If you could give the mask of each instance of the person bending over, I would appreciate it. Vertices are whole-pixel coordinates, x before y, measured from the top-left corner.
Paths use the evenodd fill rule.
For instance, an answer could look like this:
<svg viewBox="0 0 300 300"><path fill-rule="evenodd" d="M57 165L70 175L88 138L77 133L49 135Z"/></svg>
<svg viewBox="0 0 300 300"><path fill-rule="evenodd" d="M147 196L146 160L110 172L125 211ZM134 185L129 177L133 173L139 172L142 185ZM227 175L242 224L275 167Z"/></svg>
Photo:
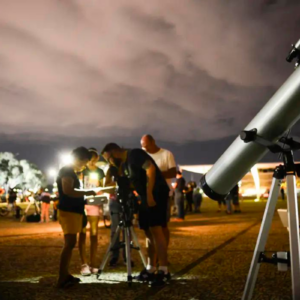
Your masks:
<svg viewBox="0 0 300 300"><path fill-rule="evenodd" d="M163 285L170 280L170 276L167 265L167 243L163 229L167 224L167 206L169 194L169 188L161 172L151 157L146 152L141 149L137 149L127 150L123 149L113 142L105 146L101 153L108 162L119 169L122 176L128 177L133 189L137 192L141 199L141 203L139 206L139 227L144 230L145 234L149 241L148 254L148 264L146 269L142 270L136 279L142 281L148 281L151 286L159 286ZM156 271L156 266L157 256L158 257L159 267Z"/></svg>

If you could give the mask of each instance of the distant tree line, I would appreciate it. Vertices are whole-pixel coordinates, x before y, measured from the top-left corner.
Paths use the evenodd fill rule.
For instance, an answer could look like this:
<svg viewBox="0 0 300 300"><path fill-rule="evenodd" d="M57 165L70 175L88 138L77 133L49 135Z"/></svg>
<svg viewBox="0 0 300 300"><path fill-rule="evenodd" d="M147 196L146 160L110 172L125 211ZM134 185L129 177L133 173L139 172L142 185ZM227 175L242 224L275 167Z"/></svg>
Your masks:
<svg viewBox="0 0 300 300"><path fill-rule="evenodd" d="M36 165L26 160L18 160L14 154L9 152L0 152L0 186L6 190L9 188L14 188L24 190L30 190L37 191L41 187L46 186L46 179L42 171L38 169Z"/></svg>

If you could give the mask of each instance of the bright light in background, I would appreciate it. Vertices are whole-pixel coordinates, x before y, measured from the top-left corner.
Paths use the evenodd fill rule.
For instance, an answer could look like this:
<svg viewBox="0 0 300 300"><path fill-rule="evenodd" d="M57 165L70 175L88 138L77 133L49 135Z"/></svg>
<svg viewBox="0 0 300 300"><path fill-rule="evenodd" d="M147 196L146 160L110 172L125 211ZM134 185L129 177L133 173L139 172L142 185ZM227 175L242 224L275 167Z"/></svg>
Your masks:
<svg viewBox="0 0 300 300"><path fill-rule="evenodd" d="M48 171L48 175L51 177L56 177L57 175L57 170L53 168L50 168Z"/></svg>
<svg viewBox="0 0 300 300"><path fill-rule="evenodd" d="M60 166L65 166L71 164L73 162L73 158L71 154L69 153L64 153L60 155Z"/></svg>
<svg viewBox="0 0 300 300"><path fill-rule="evenodd" d="M260 193L260 182L258 170L257 165L254 165L251 169L251 171L254 181L256 189L256 193L257 197L255 200L255 201L259 201L260 196L259 191Z"/></svg>

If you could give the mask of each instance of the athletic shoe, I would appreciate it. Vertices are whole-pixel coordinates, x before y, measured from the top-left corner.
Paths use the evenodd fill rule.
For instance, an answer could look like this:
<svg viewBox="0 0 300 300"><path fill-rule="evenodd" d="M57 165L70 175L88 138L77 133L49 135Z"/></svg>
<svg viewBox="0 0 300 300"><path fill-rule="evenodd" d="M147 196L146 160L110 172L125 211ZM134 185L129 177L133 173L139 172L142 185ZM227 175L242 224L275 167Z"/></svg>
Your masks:
<svg viewBox="0 0 300 300"><path fill-rule="evenodd" d="M141 271L139 275L135 276L134 279L141 282L148 282L154 280L155 273L154 275L154 273L150 273L145 269Z"/></svg>
<svg viewBox="0 0 300 300"><path fill-rule="evenodd" d="M83 264L81 267L81 275L86 276L92 275L91 274L91 272L89 266L87 264Z"/></svg>
<svg viewBox="0 0 300 300"><path fill-rule="evenodd" d="M96 275L98 274L99 269L98 268L94 268L90 267L91 274Z"/></svg>
<svg viewBox="0 0 300 300"><path fill-rule="evenodd" d="M157 287L164 286L164 285L169 283L171 279L171 276L169 272L166 275L163 270L159 270L155 275L153 280L149 282L149 287Z"/></svg>

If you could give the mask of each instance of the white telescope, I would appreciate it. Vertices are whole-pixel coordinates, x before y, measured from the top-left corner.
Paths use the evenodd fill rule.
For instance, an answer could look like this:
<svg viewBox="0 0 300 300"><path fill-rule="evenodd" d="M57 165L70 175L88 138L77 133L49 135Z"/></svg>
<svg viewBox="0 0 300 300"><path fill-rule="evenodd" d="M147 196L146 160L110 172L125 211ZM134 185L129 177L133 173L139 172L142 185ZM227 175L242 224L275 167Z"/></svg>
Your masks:
<svg viewBox="0 0 300 300"><path fill-rule="evenodd" d="M260 136L269 141L275 142L300 119L300 68L297 68L300 60L300 39L292 48L286 60L290 62L297 57L296 68L293 73L254 118L245 128L246 132L255 128ZM255 143L244 143L239 136L224 153L214 165L210 171L201 178L201 185L204 192L207 196L214 200L224 199L230 191L235 185L251 168L255 164L267 153L268 149Z"/></svg>
<svg viewBox="0 0 300 300"><path fill-rule="evenodd" d="M268 150L282 154L283 164L278 166L274 171L271 189L263 218L243 295L242 300L251 300L261 263L269 263L291 267L291 273L293 300L300 300L300 249L299 226L296 174L300 175L300 165L295 164L293 158L293 150L300 150L300 143L295 142L292 138L283 138L284 133L294 125L300 118L300 68L297 68L300 61L300 39L292 48L287 58L288 63L297 58L296 69L293 73L250 123L246 127L239 137L230 146L207 174L201 178L201 185L204 192L211 198L215 200L224 199L233 186L245 175L251 167L265 155ZM287 195L289 232L290 252L279 252L274 254L270 260L264 253L267 240L275 210L281 184L285 178L287 185ZM275 142L279 141L285 143L288 147L282 147Z"/></svg>

